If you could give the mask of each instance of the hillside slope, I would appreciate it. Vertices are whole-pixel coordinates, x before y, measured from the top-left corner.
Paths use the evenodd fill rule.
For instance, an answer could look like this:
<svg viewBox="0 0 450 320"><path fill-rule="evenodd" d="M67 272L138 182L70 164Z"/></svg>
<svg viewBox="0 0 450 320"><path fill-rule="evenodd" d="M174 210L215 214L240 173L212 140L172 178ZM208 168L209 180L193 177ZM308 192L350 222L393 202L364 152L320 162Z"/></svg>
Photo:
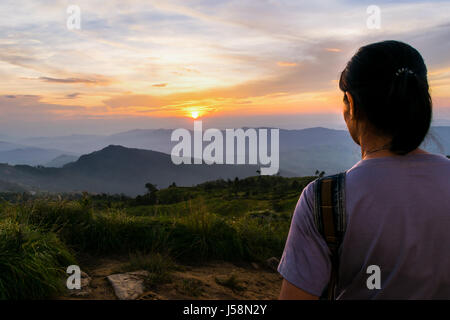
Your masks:
<svg viewBox="0 0 450 320"><path fill-rule="evenodd" d="M37 190L55 192L75 192L86 191L96 193L123 193L129 195L141 194L145 192L145 184L150 182L160 187L166 187L173 182L181 186L190 186L203 182L222 178L227 179L241 178L256 175L257 166L243 165L177 165L173 164L169 155L155 151L134 149L111 145L103 149L81 157L75 162L70 163L61 168L39 168L21 165L15 166L0 164L0 175L4 181L15 183L26 187L30 190Z"/></svg>

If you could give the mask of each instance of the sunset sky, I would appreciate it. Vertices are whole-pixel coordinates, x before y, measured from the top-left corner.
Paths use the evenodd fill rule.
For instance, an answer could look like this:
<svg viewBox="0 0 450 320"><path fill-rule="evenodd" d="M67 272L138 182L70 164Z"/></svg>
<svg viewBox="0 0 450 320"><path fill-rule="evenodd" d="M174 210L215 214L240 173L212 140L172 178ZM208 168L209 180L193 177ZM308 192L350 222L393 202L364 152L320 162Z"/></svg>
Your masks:
<svg viewBox="0 0 450 320"><path fill-rule="evenodd" d="M343 128L344 124L340 114L342 95L337 86L338 75L348 60L360 46L375 41L393 39L409 43L421 52L428 66L434 104L434 124L450 124L450 1L374 1L222 0L138 1L102 0L41 1L1 0L0 5L0 134L15 135L61 135L77 133L108 134L136 128L173 128L191 125L193 112L209 126L233 128L239 126L268 126L284 128L301 128L315 126ZM67 7L73 3L81 8L81 30L67 29ZM366 9L372 3L381 8L381 29L368 29Z"/></svg>

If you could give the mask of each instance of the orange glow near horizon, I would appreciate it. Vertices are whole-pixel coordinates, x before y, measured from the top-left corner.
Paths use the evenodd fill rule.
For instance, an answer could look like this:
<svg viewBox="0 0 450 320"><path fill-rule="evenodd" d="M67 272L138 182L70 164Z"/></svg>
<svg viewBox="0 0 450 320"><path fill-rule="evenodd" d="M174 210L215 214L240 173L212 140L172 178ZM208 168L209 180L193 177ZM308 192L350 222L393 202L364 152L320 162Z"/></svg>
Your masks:
<svg viewBox="0 0 450 320"><path fill-rule="evenodd" d="M193 119L197 119L199 116L199 112L197 111L191 111L191 116Z"/></svg>
<svg viewBox="0 0 450 320"><path fill-rule="evenodd" d="M6 48L0 53L0 121L6 125L45 122L61 131L64 126L56 121L73 121L79 128L96 127L97 120L110 123L122 119L139 124L153 118L159 124L159 118L173 118L174 122L226 118L232 125L234 118L245 117L255 124L262 117L296 115L341 113L342 109L342 94L338 86L338 76L357 48L369 39L376 41L392 37L433 33L436 27L446 24L449 18L442 14L450 5L439 2L439 6L429 7L437 13L431 21L423 15L422 4L413 2L383 9L393 17L406 9L408 13L390 21L383 33L374 34L365 24L347 18L337 25L332 12L329 19L323 19L327 13L307 5L268 3L254 0L250 6L218 1L199 1L194 7L183 0L156 1L146 4L141 1L130 1L131 5L115 7L116 0L111 0L113 4L99 7L95 2L83 1L83 15L90 15L92 19L88 29L71 32L50 32L63 27L59 9L43 7L41 15L29 16L28 8L14 12L15 18L4 22L8 30L0 29L0 44ZM430 86L435 108L450 108L450 58L441 55L441 48L437 45L429 46L424 37L417 37L414 44L420 52L424 51L428 64ZM346 15L353 6L346 4L332 8ZM448 40L448 34L435 33L441 44ZM10 10L7 0L0 3L2 13ZM116 27L104 29L104 17L108 17L108 23ZM161 22L165 25L161 32L147 32L161 29ZM28 29L28 23L37 27ZM450 117L446 110L445 117Z"/></svg>

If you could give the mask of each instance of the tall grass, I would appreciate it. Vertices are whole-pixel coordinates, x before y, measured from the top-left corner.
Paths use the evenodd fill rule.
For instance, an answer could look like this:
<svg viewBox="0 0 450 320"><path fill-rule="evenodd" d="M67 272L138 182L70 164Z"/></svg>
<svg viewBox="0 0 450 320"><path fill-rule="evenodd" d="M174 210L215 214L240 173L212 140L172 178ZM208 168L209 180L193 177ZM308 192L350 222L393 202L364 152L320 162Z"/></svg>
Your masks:
<svg viewBox="0 0 450 320"><path fill-rule="evenodd" d="M0 299L44 298L56 294L63 289L65 270L75 259L71 253L112 254L128 254L140 251L158 253L164 256L169 255L181 262L196 263L212 259L235 261L239 260L258 261L281 255L289 227L290 216L286 214L278 214L269 210L244 213L240 212L236 217L211 212L211 200L198 199L185 201L183 205L177 203L171 208L166 205L164 215L129 215L126 209L94 209L87 204L77 201L34 201L15 205L3 204L0 208ZM148 258L135 256L130 260L146 269L151 268ZM152 272L150 283L155 283L165 278L165 273ZM182 213L176 212L180 208L184 209ZM265 204L258 208L266 208Z"/></svg>
<svg viewBox="0 0 450 320"><path fill-rule="evenodd" d="M286 240L289 228L289 220L273 221L269 220L267 221L251 218L247 216L241 219L236 220L232 222L233 226L237 231L239 240L240 238L246 251L246 259L248 260L261 262L270 257L280 257Z"/></svg>
<svg viewBox="0 0 450 320"><path fill-rule="evenodd" d="M174 229L171 231L170 244L172 253L179 259L186 261L203 261L209 259L240 260L244 258L244 250L241 242L235 229L228 224L225 219L214 214L201 211L195 212L188 216L178 219L174 225Z"/></svg>
<svg viewBox="0 0 450 320"><path fill-rule="evenodd" d="M176 258L180 260L193 262L211 259L221 259L230 261L243 260L261 260L273 256L279 256L282 251L289 227L289 216L277 221L271 217L262 220L246 215L235 217L228 217L209 212L209 209L201 198L194 203L189 205L188 213L181 216L130 216L122 209L109 209L95 212L91 209L84 207L76 202L39 202L28 205L15 206L15 211L11 208L4 210L3 215L11 218L19 223L28 224L44 232L55 232L63 242L76 252L85 252L94 254L127 253L138 251L170 253Z"/></svg>
<svg viewBox="0 0 450 320"><path fill-rule="evenodd" d="M0 299L32 299L48 297L62 291L64 283L61 278L65 272L65 268L70 265L75 263L75 259L64 245L53 232L42 233L36 228L31 226L22 224L9 218L0 221Z"/></svg>
<svg viewBox="0 0 450 320"><path fill-rule="evenodd" d="M270 178L261 176L242 180L211 182L191 188L174 187L158 191L160 204L142 205L121 197L98 197L93 200L87 193L81 197L56 197L20 199L11 203L4 201L0 204L0 299L44 298L57 294L63 289L66 266L75 263L74 255L85 253L96 255L119 254L131 254L128 269L145 269L151 273L149 284L168 280L167 273L172 267L171 257L180 262L196 263L212 259L232 261L242 260L261 261L273 256L280 257L289 228L291 215L301 190L313 177L290 179L275 177ZM186 290L196 287L196 283L186 283ZM234 286L235 279L231 278L225 285Z"/></svg>

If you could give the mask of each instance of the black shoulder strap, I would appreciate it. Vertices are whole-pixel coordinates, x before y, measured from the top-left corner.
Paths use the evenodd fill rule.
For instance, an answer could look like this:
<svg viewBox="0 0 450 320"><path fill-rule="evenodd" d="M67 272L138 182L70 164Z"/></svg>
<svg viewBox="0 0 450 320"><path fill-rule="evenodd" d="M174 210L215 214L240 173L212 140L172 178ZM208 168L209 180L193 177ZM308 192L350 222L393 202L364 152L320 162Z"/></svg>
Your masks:
<svg viewBox="0 0 450 320"><path fill-rule="evenodd" d="M338 278L339 262L339 250L345 231L346 225L345 202L345 180L346 172L334 175L320 178L316 180L314 191L315 195L314 217L316 226L319 232L325 240L330 250L332 266L331 278L327 287L322 294L321 299L326 299L333 300L336 298L335 293Z"/></svg>

